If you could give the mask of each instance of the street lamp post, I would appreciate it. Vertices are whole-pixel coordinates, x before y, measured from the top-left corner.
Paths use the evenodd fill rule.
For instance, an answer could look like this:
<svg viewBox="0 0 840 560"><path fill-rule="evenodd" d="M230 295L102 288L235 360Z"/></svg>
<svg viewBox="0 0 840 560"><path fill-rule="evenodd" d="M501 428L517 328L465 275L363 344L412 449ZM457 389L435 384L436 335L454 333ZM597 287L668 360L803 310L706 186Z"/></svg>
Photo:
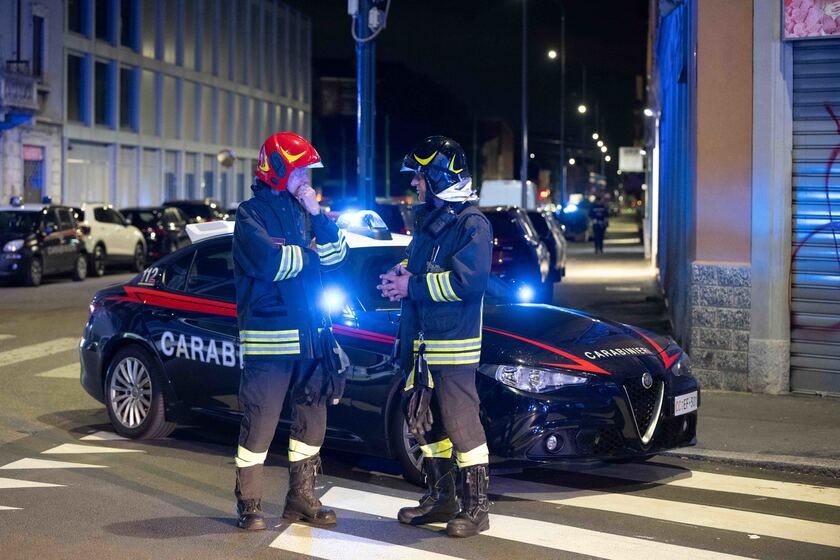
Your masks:
<svg viewBox="0 0 840 560"><path fill-rule="evenodd" d="M527 0L522 0L522 7L522 99L521 103L522 117L522 141L521 164L520 174L521 176L521 206L523 209L527 208L527 191L528 169L528 133L527 110L527 95L528 91L527 84Z"/></svg>
<svg viewBox="0 0 840 560"><path fill-rule="evenodd" d="M566 199L566 183L567 175L565 141L565 112L566 108L565 93L565 75L566 53L565 30L565 8L561 2L561 50L560 54L561 74L560 102L561 108L560 136L561 166L560 189L560 203L563 204Z"/></svg>

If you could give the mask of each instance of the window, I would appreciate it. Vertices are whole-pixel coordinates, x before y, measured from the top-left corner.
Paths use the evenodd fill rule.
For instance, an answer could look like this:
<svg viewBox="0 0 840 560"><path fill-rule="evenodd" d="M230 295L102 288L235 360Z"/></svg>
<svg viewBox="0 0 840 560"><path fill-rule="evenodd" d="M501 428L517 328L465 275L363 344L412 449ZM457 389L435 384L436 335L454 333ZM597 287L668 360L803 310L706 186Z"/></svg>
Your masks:
<svg viewBox="0 0 840 560"><path fill-rule="evenodd" d="M127 67L120 67L120 83L119 87L120 101L120 128L124 130L135 132L137 131L137 87L136 72L133 68Z"/></svg>
<svg viewBox="0 0 840 560"><path fill-rule="evenodd" d="M131 49L136 51L138 47L137 42L137 0L121 0L119 28L120 30L120 44Z"/></svg>
<svg viewBox="0 0 840 560"><path fill-rule="evenodd" d="M106 208L100 207L94 208L94 217L95 221L103 223L115 223L111 215Z"/></svg>
<svg viewBox="0 0 840 560"><path fill-rule="evenodd" d="M61 230L65 230L74 229L75 227L72 215L68 208L61 208L57 210L59 221L59 226Z"/></svg>
<svg viewBox="0 0 840 560"><path fill-rule="evenodd" d="M183 109L184 123L183 138L187 140L194 141L198 140L198 136L196 114L199 110L200 102L198 84L190 81L185 81L183 84L183 100L182 105ZM220 115L220 119L223 119L223 115Z"/></svg>
<svg viewBox="0 0 840 560"><path fill-rule="evenodd" d="M85 90L83 76L83 65L84 59L79 55L67 54L67 121L83 122L84 118L84 107L83 103Z"/></svg>
<svg viewBox="0 0 840 560"><path fill-rule="evenodd" d="M179 209L175 208L168 208L164 210L163 219L164 223L168 225L170 224L178 226L183 225L186 221Z"/></svg>
<svg viewBox="0 0 840 560"><path fill-rule="evenodd" d="M164 3L163 20L163 45L164 49L163 56L164 61L171 64L177 63L176 57L177 53L176 50L178 30L178 17L179 3L170 1Z"/></svg>
<svg viewBox="0 0 840 560"><path fill-rule="evenodd" d="M215 181L214 164L216 160L215 156L206 155L204 158L203 180L201 198L212 197L215 195Z"/></svg>
<svg viewBox="0 0 840 560"><path fill-rule="evenodd" d="M235 70L235 76L233 77L236 82L244 84L247 76L248 62L248 47L249 37L247 27L247 10L237 10L235 13L235 26L236 31L233 35L234 47L234 52L236 53Z"/></svg>
<svg viewBox="0 0 840 560"><path fill-rule="evenodd" d="M235 301L234 265L229 243L222 246L218 244L213 247L203 248L197 251L188 279L187 290L191 294L229 301Z"/></svg>
<svg viewBox="0 0 840 560"><path fill-rule="evenodd" d="M231 52L230 29L233 22L229 16L230 10L237 5L233 2L221 4L222 11L218 39L219 76L225 79L234 79L231 70Z"/></svg>
<svg viewBox="0 0 840 560"><path fill-rule="evenodd" d="M196 251L189 251L184 255L168 265L163 275L162 284L168 289L176 291L184 291L186 286L186 279Z"/></svg>
<svg viewBox="0 0 840 560"><path fill-rule="evenodd" d="M185 154L184 167L185 193L186 199L194 199L196 196L196 178L197 158L197 154L192 153Z"/></svg>
<svg viewBox="0 0 840 560"><path fill-rule="evenodd" d="M95 107L94 118L95 124L104 125L111 125L110 113L112 89L110 86L110 66L107 62L95 61L95 81L94 85L95 101Z"/></svg>
<svg viewBox="0 0 840 560"><path fill-rule="evenodd" d="M95 11L94 15L95 19L95 38L111 42L111 37L110 30L111 8L111 0L95 0Z"/></svg>
<svg viewBox="0 0 840 560"><path fill-rule="evenodd" d="M216 110L216 95L212 87L208 86L201 86L201 114L200 123L201 135L200 140L204 143L210 144L215 143L214 116L218 114Z"/></svg>
<svg viewBox="0 0 840 560"><path fill-rule="evenodd" d="M107 211L111 218L111 223L123 226L127 225L125 218L120 212L112 208L108 208Z"/></svg>
<svg viewBox="0 0 840 560"><path fill-rule="evenodd" d="M182 63L184 67L191 69L196 69L196 23L198 14L197 11L197 0L184 0L184 11L182 16L183 46Z"/></svg>
<svg viewBox="0 0 840 560"><path fill-rule="evenodd" d="M88 0L66 0L67 10L67 18L68 30L83 35L87 33L87 10Z"/></svg>
<svg viewBox="0 0 840 560"><path fill-rule="evenodd" d="M178 121L179 113L177 110L176 82L174 77L163 75L163 92L161 102L163 113L163 136L170 139L178 138Z"/></svg>
<svg viewBox="0 0 840 560"><path fill-rule="evenodd" d="M157 135L157 113L156 115L157 95L156 78L154 72L149 70L142 70L141 99L141 133L149 135Z"/></svg>
<svg viewBox="0 0 840 560"><path fill-rule="evenodd" d="M43 221L44 225L45 233L49 234L59 230L60 219L59 219L56 208L44 210L44 216Z"/></svg>
<svg viewBox="0 0 840 560"><path fill-rule="evenodd" d="M34 76L43 76L44 51L44 18L36 15L32 19L32 72Z"/></svg>
<svg viewBox="0 0 840 560"><path fill-rule="evenodd" d="M164 171L165 193L165 200L171 200L179 198L179 184L177 172L178 164L178 159L179 153L174 151L166 151L164 158Z"/></svg>
<svg viewBox="0 0 840 560"><path fill-rule="evenodd" d="M202 3L202 37L201 42L202 46L201 55L201 71L208 73L213 73L213 51L217 36L215 22L215 2L211 0L204 0Z"/></svg>
<svg viewBox="0 0 840 560"><path fill-rule="evenodd" d="M142 55L149 58L155 58L156 54L156 44L157 22L156 18L157 12L157 0L143 0L142 11Z"/></svg>
<svg viewBox="0 0 840 560"><path fill-rule="evenodd" d="M250 76L248 76L251 85L257 88L262 86L261 73L255 70L263 67L261 58L266 49L262 48L260 42L260 27L261 23L259 3L251 2L249 31L251 40L249 51L253 57L258 57L254 62L250 69Z"/></svg>
<svg viewBox="0 0 840 560"><path fill-rule="evenodd" d="M230 134L231 132L231 120L233 117L233 113L232 109L234 100L234 95L231 91L220 92L222 110L218 113L219 136L219 143L226 145L233 145Z"/></svg>

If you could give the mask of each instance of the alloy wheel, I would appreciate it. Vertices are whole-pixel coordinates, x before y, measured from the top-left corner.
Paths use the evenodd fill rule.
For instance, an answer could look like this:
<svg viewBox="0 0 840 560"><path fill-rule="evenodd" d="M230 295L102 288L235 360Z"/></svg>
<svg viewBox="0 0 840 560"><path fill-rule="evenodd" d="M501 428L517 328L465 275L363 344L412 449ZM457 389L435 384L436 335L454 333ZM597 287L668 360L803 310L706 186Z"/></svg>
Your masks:
<svg viewBox="0 0 840 560"><path fill-rule="evenodd" d="M423 458L421 448L420 450L421 444L417 439L409 430L407 423L404 419L402 423L403 429L403 444L412 463L419 472L422 468L422 462Z"/></svg>
<svg viewBox="0 0 840 560"><path fill-rule="evenodd" d="M148 371L141 361L133 357L127 357L118 363L111 378L109 390L109 396L114 415L121 424L128 428L135 428L141 425L148 415L151 407L152 395L152 382Z"/></svg>

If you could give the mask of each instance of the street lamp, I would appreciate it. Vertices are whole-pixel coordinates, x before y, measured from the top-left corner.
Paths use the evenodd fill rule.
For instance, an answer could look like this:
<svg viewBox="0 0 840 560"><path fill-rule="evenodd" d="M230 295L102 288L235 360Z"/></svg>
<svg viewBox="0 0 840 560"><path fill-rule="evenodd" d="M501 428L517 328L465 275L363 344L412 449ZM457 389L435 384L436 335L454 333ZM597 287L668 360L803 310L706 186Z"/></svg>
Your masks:
<svg viewBox="0 0 840 560"><path fill-rule="evenodd" d="M529 159L533 159L535 158L535 154L534 153L530 153L529 157L531 158Z"/></svg>
<svg viewBox="0 0 840 560"><path fill-rule="evenodd" d="M557 51L553 49L550 49L547 54L548 58L552 60L556 59L558 55Z"/></svg>
<svg viewBox="0 0 840 560"><path fill-rule="evenodd" d="M597 145L599 148L603 146L604 146L604 142L600 140L598 140Z"/></svg>
<svg viewBox="0 0 840 560"><path fill-rule="evenodd" d="M575 158L569 158L568 162L570 166L571 165L575 165L576 161Z"/></svg>
<svg viewBox="0 0 840 560"><path fill-rule="evenodd" d="M583 104L580 104L577 109L580 114L585 114L587 111L587 106Z"/></svg>
<svg viewBox="0 0 840 560"><path fill-rule="evenodd" d="M611 160L611 156L610 155L606 155L605 157L605 161L608 162L612 161Z"/></svg>
<svg viewBox="0 0 840 560"><path fill-rule="evenodd" d="M600 147L602 153L606 153L607 151L607 147L604 145L602 145L601 148Z"/></svg>
<svg viewBox="0 0 840 560"><path fill-rule="evenodd" d="M594 140L598 140L599 138L599 134L596 132L592 134L592 139Z"/></svg>
<svg viewBox="0 0 840 560"><path fill-rule="evenodd" d="M645 108L643 112L646 117L650 117L654 116L654 114L653 110L649 108Z"/></svg>

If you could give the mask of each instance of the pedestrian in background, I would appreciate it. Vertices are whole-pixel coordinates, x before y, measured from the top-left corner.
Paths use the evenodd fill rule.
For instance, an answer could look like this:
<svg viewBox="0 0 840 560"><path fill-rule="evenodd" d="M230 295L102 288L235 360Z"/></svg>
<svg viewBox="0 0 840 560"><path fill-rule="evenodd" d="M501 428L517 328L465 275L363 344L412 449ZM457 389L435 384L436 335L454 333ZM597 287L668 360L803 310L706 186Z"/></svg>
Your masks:
<svg viewBox="0 0 840 560"><path fill-rule="evenodd" d="M608 216L608 210L607 206L603 204L601 196L597 195L595 203L591 207L589 211L589 216L592 223L594 245L596 254L603 254L603 249L605 233L609 225Z"/></svg>

